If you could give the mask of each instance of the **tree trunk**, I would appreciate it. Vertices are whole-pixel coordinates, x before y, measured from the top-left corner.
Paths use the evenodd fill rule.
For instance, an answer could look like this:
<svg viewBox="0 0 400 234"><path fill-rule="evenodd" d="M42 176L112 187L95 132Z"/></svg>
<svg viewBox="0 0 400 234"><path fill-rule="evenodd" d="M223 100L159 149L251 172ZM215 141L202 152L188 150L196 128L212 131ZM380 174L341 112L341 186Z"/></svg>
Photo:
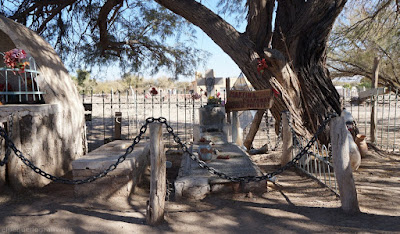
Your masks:
<svg viewBox="0 0 400 234"><path fill-rule="evenodd" d="M328 71L325 66L326 60L326 43L334 21L344 6L346 0L297 1L291 0L279 0L276 14L275 31L272 33L272 17L275 0L248 0L247 5L249 10L247 31L241 34L220 17L200 3L193 0L155 0L160 4L186 19L203 30L222 50L228 54L244 73L255 89L275 88L280 94L276 97L271 112L279 124L280 118L280 113L285 110L289 110L292 117L292 124L298 134L304 136L309 136L314 133L326 114L332 111L340 113L339 95L335 89L329 77ZM266 58L268 67L262 74L257 71L257 63L259 58ZM325 143L330 136L327 130L320 139ZM268 47L272 40L272 48Z"/></svg>

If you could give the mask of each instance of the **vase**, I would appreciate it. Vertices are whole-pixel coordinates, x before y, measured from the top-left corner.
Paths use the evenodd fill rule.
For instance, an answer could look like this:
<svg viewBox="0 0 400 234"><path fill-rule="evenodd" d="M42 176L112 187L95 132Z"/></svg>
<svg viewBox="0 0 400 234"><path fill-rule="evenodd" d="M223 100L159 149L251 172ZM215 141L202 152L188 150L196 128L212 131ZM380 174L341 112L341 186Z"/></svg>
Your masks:
<svg viewBox="0 0 400 234"><path fill-rule="evenodd" d="M368 152L368 146L366 142L366 136L361 134L357 134L356 137L355 142L357 145L361 155L361 157L364 157Z"/></svg>
<svg viewBox="0 0 400 234"><path fill-rule="evenodd" d="M212 159L213 149L212 151L211 145L207 144L200 144L198 148L199 159L204 161L208 161Z"/></svg>

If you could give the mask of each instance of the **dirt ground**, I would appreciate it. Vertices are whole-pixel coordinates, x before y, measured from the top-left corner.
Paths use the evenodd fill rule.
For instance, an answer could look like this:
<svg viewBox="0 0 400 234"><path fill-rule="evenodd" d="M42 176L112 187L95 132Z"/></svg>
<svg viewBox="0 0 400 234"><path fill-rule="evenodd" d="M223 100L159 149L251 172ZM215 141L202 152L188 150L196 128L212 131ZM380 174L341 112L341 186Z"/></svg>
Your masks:
<svg viewBox="0 0 400 234"><path fill-rule="evenodd" d="M345 214L340 208L340 199L330 191L313 180L293 170L286 171L278 177L277 184L268 183L268 192L263 194L242 193L210 195L202 201L168 201L166 205L165 222L158 226L150 226L146 224L145 217L146 213L145 209L148 196L148 181L143 183L132 199L118 197L108 200L74 197L73 187L69 185L52 184L36 191L17 193L8 189L0 192L0 233L16 232L35 233L85 233L89 232L104 233L293 233L400 233L400 156L372 151L363 161L359 170L354 173L361 213L353 215ZM270 172L277 168L278 154L254 155L253 160L264 170Z"/></svg>

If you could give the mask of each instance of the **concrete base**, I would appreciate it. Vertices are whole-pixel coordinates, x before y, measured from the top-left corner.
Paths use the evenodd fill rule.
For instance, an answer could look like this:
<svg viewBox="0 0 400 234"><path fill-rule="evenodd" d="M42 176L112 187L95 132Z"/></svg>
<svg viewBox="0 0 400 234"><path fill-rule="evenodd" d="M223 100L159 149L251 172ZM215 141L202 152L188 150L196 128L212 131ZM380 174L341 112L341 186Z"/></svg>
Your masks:
<svg viewBox="0 0 400 234"><path fill-rule="evenodd" d="M266 192L267 187L265 181L245 183L232 182L228 180L219 178L218 176L212 174L205 169L199 167L197 163L190 158L186 153L183 157L178 177L175 183L175 191L176 199L186 198L199 200L205 198L208 193L219 193L223 192L227 193L238 192L247 192L251 191L256 192ZM207 164L215 169L233 177L246 176L261 176L262 173L258 167L251 161L246 153L239 147L237 145L225 143L226 144L213 145L213 149L217 152ZM190 149L193 154L197 156L198 145L192 145L194 146ZM217 156L229 156L229 159L218 159Z"/></svg>
<svg viewBox="0 0 400 234"><path fill-rule="evenodd" d="M223 107L217 107L209 106L205 105L207 106L202 107L199 109L199 113L200 131L203 132L222 132L225 124L225 108Z"/></svg>
<svg viewBox="0 0 400 234"><path fill-rule="evenodd" d="M85 197L90 196L107 198L114 196L128 197L133 194L135 186L140 182L145 170L149 164L149 146L142 143L136 146L133 152L127 156L125 161L118 165L116 169L108 174L106 176L88 184L75 185L74 190L76 196L81 196ZM91 152L86 156L72 162L73 174L74 179L83 179L101 172L108 168L112 164L116 162L119 156L124 154L126 149L131 143L131 141L118 140L107 144Z"/></svg>

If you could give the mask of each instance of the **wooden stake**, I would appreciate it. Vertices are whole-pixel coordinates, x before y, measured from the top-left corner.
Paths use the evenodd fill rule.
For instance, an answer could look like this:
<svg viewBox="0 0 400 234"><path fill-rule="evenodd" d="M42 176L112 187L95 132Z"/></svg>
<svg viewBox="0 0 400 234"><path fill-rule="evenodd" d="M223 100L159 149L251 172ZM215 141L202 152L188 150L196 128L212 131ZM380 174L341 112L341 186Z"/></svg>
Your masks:
<svg viewBox="0 0 400 234"><path fill-rule="evenodd" d="M331 120L330 128L330 132L332 144L332 151L335 173L340 193L340 197L342 205L343 210L348 213L356 213L360 211L359 208L356 190L350 162L349 147L349 142L348 131L343 116L337 117Z"/></svg>
<svg viewBox="0 0 400 234"><path fill-rule="evenodd" d="M283 166L287 164L291 159L292 161L293 142L293 138L292 133L289 126L289 116L286 114L288 113L283 113L282 116L282 140L283 144L282 149L283 147L281 161L281 166Z"/></svg>
<svg viewBox="0 0 400 234"><path fill-rule="evenodd" d="M250 150L256 134L258 130L262 120L265 110L257 110L257 111L251 124L250 128L243 145L245 146L247 150Z"/></svg>
<svg viewBox="0 0 400 234"><path fill-rule="evenodd" d="M377 133L376 130L377 116L376 111L377 101L378 95L373 95L372 98L371 116L370 118L371 122L370 131L370 139L372 143L375 143L377 138L376 137ZM372 89L376 89L377 91L378 85L379 67L380 59L377 57L375 57L374 60L374 64L372 74L373 72L372 83Z"/></svg>
<svg viewBox="0 0 400 234"><path fill-rule="evenodd" d="M166 194L166 158L164 152L164 148L162 140L162 124L158 123L151 123L149 127L150 127L150 155L151 171L150 194L150 199L148 203L146 215L146 219L148 224L152 225L156 225L161 223L164 219L165 196Z"/></svg>

